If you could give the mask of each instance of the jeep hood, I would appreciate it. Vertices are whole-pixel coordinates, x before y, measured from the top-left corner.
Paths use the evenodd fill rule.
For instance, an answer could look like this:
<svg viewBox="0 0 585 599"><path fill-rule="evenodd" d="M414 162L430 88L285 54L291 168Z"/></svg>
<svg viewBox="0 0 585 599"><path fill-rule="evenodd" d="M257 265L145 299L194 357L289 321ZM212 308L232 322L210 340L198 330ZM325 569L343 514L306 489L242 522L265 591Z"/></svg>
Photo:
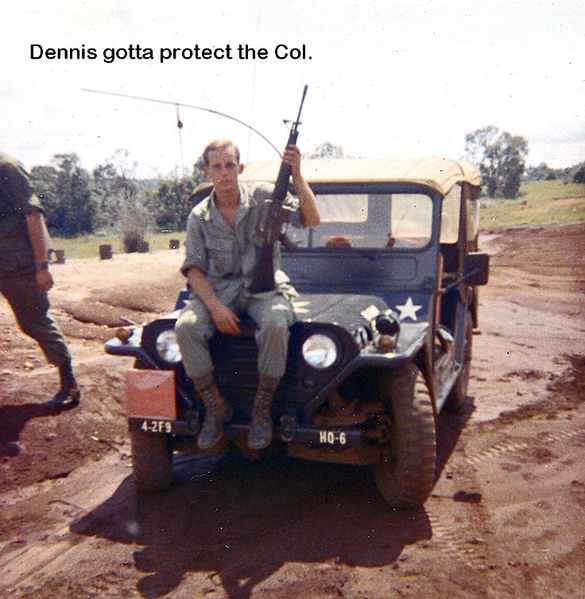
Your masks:
<svg viewBox="0 0 585 599"><path fill-rule="evenodd" d="M366 342L364 335L369 338L375 326L374 319L379 314L391 310L400 322L400 330L395 348L392 353L398 359L413 355L420 347L428 326L428 301L421 297L416 300L421 303L413 304L412 297L399 301L394 297L394 304L389 304L379 296L354 294L302 294L292 301L298 321L334 324L348 331L363 349Z"/></svg>
<svg viewBox="0 0 585 599"><path fill-rule="evenodd" d="M389 309L388 304L378 296L351 294L302 294L292 301L298 321L312 321L336 324L352 332L360 328L371 325L371 321L376 315Z"/></svg>

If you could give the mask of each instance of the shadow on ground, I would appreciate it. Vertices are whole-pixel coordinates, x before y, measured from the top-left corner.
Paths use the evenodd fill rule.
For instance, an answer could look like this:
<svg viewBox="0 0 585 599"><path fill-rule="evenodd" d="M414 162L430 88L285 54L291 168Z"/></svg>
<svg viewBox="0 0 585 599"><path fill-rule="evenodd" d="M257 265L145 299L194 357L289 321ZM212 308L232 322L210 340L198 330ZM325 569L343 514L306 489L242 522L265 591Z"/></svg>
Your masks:
<svg viewBox="0 0 585 599"><path fill-rule="evenodd" d="M0 406L0 457L12 457L17 456L20 450L18 444L21 433L29 421L37 418L54 417L59 415L59 412L49 409L46 405L37 403L27 403L20 405L8 405Z"/></svg>
<svg viewBox="0 0 585 599"><path fill-rule="evenodd" d="M188 573L203 573L211 587L220 585L230 599L248 599L254 588L287 564L302 563L373 567L384 567L396 561L407 545L432 537L431 525L424 509L396 511L390 508L377 492L372 476L367 468L316 463L292 459L276 453L255 461L247 461L234 451L222 459L213 470L213 459L187 459L175 467L175 483L169 491L150 495L136 494L132 477L125 479L112 497L73 525L70 530L79 534L106 538L115 542L139 545L134 557L136 569L143 574L136 586L142 597L162 597L174 590ZM462 414L447 414L439 418L438 429L441 437L438 474L446 462L472 409L468 407Z"/></svg>

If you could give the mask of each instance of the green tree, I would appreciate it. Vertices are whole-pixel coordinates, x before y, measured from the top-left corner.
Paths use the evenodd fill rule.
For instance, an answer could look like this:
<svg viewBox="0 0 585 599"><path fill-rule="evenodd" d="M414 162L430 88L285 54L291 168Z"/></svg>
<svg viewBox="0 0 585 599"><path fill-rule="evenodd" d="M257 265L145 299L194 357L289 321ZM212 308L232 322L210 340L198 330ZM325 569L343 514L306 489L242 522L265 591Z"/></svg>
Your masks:
<svg viewBox="0 0 585 599"><path fill-rule="evenodd" d="M338 146L328 141L325 141L318 145L313 153L308 156L308 158L318 158L322 159L331 158L343 158L347 157L346 153L341 146Z"/></svg>
<svg viewBox="0 0 585 599"><path fill-rule="evenodd" d="M109 230L121 235L123 244L126 252L136 252L154 226L157 209L157 205L152 193L152 187L148 181L139 181L136 177L136 163L131 160L129 150L118 150L102 165L98 165L93 172L93 184L99 207L96 223L99 228Z"/></svg>
<svg viewBox="0 0 585 599"><path fill-rule="evenodd" d="M193 180L189 177L183 177L173 176L159 179L157 188L154 192L154 200L158 210L156 221L157 227L174 231L183 230L185 227L188 214L187 205L187 199L194 189Z"/></svg>
<svg viewBox="0 0 585 599"><path fill-rule="evenodd" d="M115 169L111 164L107 163L105 165L99 164L92 172L92 187L96 203L96 212L94 222L94 227L96 231L100 231L112 229L115 222L115 215L111 212L110 208L114 191L114 183L117 177Z"/></svg>
<svg viewBox="0 0 585 599"><path fill-rule="evenodd" d="M545 163L541 163L538 167L531 166L526 169L525 177L527 181L548 180L555 180L557 177L555 170L551 168Z"/></svg>
<svg viewBox="0 0 585 599"><path fill-rule="evenodd" d="M118 219L116 228L116 232L121 235L124 247L127 253L138 251L141 243L145 242L147 234L153 229L155 221L155 213L153 199L151 193L144 189L138 188L130 194L121 189L115 194L113 200L118 204Z"/></svg>
<svg viewBox="0 0 585 599"><path fill-rule="evenodd" d="M193 166L192 175L180 177L176 174L159 179L157 188L154 194L154 202L157 207L157 214L156 224L162 229L177 231L185 229L189 208L187 200L193 191L205 178L203 172L203 159L201 156Z"/></svg>
<svg viewBox="0 0 585 599"><path fill-rule="evenodd" d="M582 165L577 167L574 172L573 177L573 182L576 183L585 183L585 164Z"/></svg>
<svg viewBox="0 0 585 599"><path fill-rule="evenodd" d="M525 164L525 159L528 153L528 143L523 136L514 136L507 132L501 132L496 126L490 125L466 135L466 143L465 150L467 158L478 165L483 177L483 182L488 196L492 198L498 195L508 198L513 198L517 197L524 172Z"/></svg>
<svg viewBox="0 0 585 599"><path fill-rule="evenodd" d="M139 191L140 184L134 178L137 163L130 163L130 153L126 150L117 150L112 156L108 158L105 164L101 164L94 168L92 175L93 188L98 208L95 221L96 228L100 230L118 230L124 201L130 201Z"/></svg>
<svg viewBox="0 0 585 599"><path fill-rule="evenodd" d="M96 207L90 185L90 176L80 165L78 156L74 153L54 155L51 161L51 166L36 166L31 169L31 176L33 184L43 203L48 228L52 234L72 237L93 231L93 223Z"/></svg>
<svg viewBox="0 0 585 599"><path fill-rule="evenodd" d="M32 183L36 193L42 202L45 218L48 228L51 233L55 232L58 227L59 222L63 219L63 215L65 210L64 206L60 205L59 198L57 194L57 179L58 175L57 170L54 166L33 166L30 173Z"/></svg>

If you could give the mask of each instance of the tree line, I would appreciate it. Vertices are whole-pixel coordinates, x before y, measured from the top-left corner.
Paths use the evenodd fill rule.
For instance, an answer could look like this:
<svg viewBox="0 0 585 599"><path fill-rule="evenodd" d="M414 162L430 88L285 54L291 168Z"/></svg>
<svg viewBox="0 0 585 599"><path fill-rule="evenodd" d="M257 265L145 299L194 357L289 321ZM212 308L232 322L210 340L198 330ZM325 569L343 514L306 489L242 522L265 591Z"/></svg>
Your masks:
<svg viewBox="0 0 585 599"><path fill-rule="evenodd" d="M136 177L136 163L131 162L128 151L118 150L112 157L89 172L82 167L78 155L74 153L54 155L49 166L34 166L30 172L33 185L43 204L47 225L52 236L63 237L72 237L100 232L122 234L126 251L134 251L146 232L153 229L173 231L184 230L188 214L187 198L204 178L201 158L196 162L191 173L185 175L173 174L152 179L140 179Z"/></svg>
<svg viewBox="0 0 585 599"><path fill-rule="evenodd" d="M136 164L131 161L128 151L119 149L107 160L89 172L82 167L76 153L56 154L48 166L34 166L31 170L31 180L44 206L47 225L52 236L71 237L101 232L122 234L126 251L135 251L147 232L152 230L181 231L185 229L188 213L187 198L204 179L202 156L197 160L189 174L176 173L151 179L136 178ZM525 162L528 152L528 143L523 136L515 136L491 125L467 134L465 140L465 158L477 164L481 171L484 192L488 197L517 198L522 180L562 179L580 183L585 182L585 162L570 169L553 169L544 164L526 169ZM341 147L327 141L318 146L309 158L342 158L348 156Z"/></svg>
<svg viewBox="0 0 585 599"><path fill-rule="evenodd" d="M547 180L562 180L566 182L585 183L585 163L581 163L575 166L563 169L554 169L543 163L536 167L532 166L525 168L525 161L528 154L528 142L524 137L512 135L493 126L489 125L466 135L465 157L479 166L482 176L482 184L486 195L491 198L498 197L506 199L513 199L519 196L520 184L524 181Z"/></svg>
<svg viewBox="0 0 585 599"><path fill-rule="evenodd" d="M154 230L174 232L185 230L189 209L187 200L191 194L205 178L203 171L203 156L199 157L189 174L180 175L176 173L152 179L140 179L136 177L137 165L131 159L128 150L118 150L112 156L89 172L82 167L79 156L75 153L55 154L48 166L32 166L30 173L33 186L43 205L47 224L50 234L55 237L73 237L101 232L121 234L126 251L135 251L147 232ZM345 157L341 148L325 141L308 158Z"/></svg>

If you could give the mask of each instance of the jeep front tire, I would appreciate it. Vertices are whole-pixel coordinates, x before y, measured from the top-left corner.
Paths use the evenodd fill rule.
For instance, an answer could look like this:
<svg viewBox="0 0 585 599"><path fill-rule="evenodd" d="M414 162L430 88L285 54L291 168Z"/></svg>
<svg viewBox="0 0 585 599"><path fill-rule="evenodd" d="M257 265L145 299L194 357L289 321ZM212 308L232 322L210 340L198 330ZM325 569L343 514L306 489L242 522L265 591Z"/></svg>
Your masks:
<svg viewBox="0 0 585 599"><path fill-rule="evenodd" d="M393 508L409 508L421 506L428 497L434 484L436 464L436 437L434 413L426 384L420 370L411 363L397 371L384 372L381 377L383 403L390 422L389 438L385 449L381 454L380 463L372 467L373 474L380 493Z"/></svg>

